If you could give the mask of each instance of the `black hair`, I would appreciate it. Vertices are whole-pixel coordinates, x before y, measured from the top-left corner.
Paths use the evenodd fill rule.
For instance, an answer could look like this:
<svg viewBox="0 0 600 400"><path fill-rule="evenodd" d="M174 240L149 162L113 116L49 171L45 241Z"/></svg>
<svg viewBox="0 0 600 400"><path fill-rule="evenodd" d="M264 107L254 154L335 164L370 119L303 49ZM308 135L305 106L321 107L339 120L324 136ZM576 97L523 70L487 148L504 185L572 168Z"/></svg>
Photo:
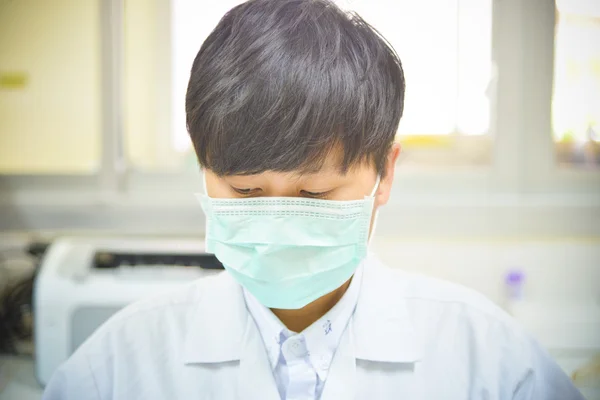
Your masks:
<svg viewBox="0 0 600 400"><path fill-rule="evenodd" d="M328 0L250 0L228 11L202 45L194 61L186 96L186 122L200 165L219 175L246 175L268 171L291 172L316 172L332 149L340 148L343 152L340 170L345 172L358 161L373 161L379 173L383 174L387 155L393 143L403 109L405 84L401 62L394 50L377 31L355 13L345 12Z"/></svg>

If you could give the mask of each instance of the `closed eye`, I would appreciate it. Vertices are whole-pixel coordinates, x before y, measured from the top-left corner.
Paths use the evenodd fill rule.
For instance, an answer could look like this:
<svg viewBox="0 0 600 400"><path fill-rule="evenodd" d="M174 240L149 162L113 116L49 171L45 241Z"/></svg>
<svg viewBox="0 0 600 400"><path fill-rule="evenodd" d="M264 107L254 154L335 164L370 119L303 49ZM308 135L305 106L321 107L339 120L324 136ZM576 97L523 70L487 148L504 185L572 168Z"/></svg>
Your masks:
<svg viewBox="0 0 600 400"><path fill-rule="evenodd" d="M261 190L258 188L238 188L231 186L232 189L237 193L243 196L249 196L257 193Z"/></svg>
<svg viewBox="0 0 600 400"><path fill-rule="evenodd" d="M325 199L327 196L332 191L320 192L313 192L302 190L301 193L302 195L307 197L314 198Z"/></svg>

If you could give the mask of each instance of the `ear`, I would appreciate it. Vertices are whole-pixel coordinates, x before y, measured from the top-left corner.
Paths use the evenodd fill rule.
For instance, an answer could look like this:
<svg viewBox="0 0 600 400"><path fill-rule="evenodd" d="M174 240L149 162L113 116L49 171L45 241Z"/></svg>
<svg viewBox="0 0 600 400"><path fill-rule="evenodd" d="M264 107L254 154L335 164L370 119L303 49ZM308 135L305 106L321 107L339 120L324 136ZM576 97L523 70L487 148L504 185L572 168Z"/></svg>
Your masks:
<svg viewBox="0 0 600 400"><path fill-rule="evenodd" d="M392 186L394 181L395 167L399 156L401 151L401 147L399 143L394 142L388 154L385 166L385 174L382 178L377 193L376 200L376 204L379 206L385 205L388 201L390 196Z"/></svg>

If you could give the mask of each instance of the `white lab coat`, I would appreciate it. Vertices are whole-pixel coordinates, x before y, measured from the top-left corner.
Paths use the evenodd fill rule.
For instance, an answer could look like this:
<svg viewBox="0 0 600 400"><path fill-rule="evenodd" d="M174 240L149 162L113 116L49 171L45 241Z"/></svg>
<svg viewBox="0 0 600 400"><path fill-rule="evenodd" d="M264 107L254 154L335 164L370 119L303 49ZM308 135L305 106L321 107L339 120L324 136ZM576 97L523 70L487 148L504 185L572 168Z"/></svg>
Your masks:
<svg viewBox="0 0 600 400"><path fill-rule="evenodd" d="M530 338L502 311L476 292L448 283L387 268L371 256L366 260L361 291L356 310L337 350L321 396L321 400L452 399L503 399L560 400L583 399L568 378L538 345ZM109 320L55 373L44 394L44 400L187 400L278 399L279 395L260 334L246 307L241 289L226 272L195 282L175 293L131 305Z"/></svg>

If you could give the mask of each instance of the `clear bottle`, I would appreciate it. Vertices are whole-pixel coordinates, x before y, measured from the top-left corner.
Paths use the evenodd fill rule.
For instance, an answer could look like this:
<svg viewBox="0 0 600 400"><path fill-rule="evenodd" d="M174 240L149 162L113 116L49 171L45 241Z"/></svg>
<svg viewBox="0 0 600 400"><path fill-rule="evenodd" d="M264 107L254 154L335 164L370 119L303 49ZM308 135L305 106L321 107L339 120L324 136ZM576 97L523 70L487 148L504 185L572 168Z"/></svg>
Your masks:
<svg viewBox="0 0 600 400"><path fill-rule="evenodd" d="M525 273L519 269L513 269L508 271L505 277L506 302L505 307L508 312L514 316L518 311L519 305L524 301L524 295Z"/></svg>

